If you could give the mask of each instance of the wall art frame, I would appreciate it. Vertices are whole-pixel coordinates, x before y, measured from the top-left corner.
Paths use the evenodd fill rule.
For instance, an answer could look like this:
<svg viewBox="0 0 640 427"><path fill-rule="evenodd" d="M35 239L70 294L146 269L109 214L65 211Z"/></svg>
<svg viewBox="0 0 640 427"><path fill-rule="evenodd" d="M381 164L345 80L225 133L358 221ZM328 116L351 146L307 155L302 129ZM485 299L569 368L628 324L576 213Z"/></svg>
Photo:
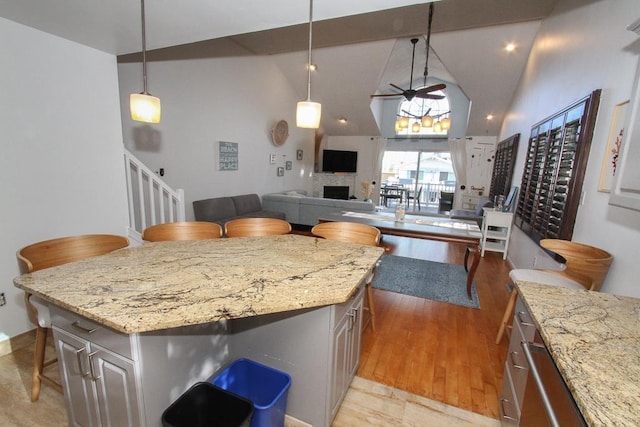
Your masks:
<svg viewBox="0 0 640 427"><path fill-rule="evenodd" d="M610 127L608 139L603 159L598 187L597 191L610 193L620 159L620 154L621 144L623 139L625 122L630 101L628 100L615 105Z"/></svg>
<svg viewBox="0 0 640 427"><path fill-rule="evenodd" d="M239 156L239 144L234 142L219 141L218 146L218 170L223 171L237 171L239 166L238 158Z"/></svg>

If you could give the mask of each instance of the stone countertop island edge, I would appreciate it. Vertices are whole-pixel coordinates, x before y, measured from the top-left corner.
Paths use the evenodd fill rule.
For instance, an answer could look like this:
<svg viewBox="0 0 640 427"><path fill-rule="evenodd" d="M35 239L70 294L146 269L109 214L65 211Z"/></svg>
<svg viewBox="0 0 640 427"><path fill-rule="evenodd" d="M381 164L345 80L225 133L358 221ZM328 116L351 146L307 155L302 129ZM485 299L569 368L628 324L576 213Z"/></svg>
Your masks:
<svg viewBox="0 0 640 427"><path fill-rule="evenodd" d="M131 334L261 315L340 304L350 298L373 269L384 252L382 248L350 244L311 237L290 234L281 236L148 243L109 254L20 276L14 279L14 285L47 301L118 331ZM60 278L65 278L65 290L60 289Z"/></svg>
<svg viewBox="0 0 640 427"><path fill-rule="evenodd" d="M640 326L638 315L640 299L597 292L577 290L529 282L516 282L516 287L531 315L550 353L573 396L587 424L591 426L630 425L640 425Z"/></svg>

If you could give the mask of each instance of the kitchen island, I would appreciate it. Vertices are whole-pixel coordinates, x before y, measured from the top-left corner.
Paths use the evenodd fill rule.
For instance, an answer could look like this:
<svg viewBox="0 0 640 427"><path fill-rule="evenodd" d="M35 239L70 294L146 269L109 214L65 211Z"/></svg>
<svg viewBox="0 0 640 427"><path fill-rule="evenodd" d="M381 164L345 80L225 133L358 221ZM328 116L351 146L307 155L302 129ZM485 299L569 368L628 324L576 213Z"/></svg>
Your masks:
<svg viewBox="0 0 640 427"><path fill-rule="evenodd" d="M96 419L95 424L159 426L163 410L195 382L206 380L219 369L238 357L246 357L289 373L293 379L289 393L287 413L295 418L317 426L329 425L358 363L362 299L365 279L383 253L381 248L349 244L303 236L280 236L149 243L109 254L24 275L13 280L16 286L50 302L56 344L64 385L70 423L82 425Z"/></svg>
<svg viewBox="0 0 640 427"><path fill-rule="evenodd" d="M591 426L640 426L640 327L639 312L640 299L597 292L576 290L527 282L517 282L516 287L558 369L571 393L586 423Z"/></svg>

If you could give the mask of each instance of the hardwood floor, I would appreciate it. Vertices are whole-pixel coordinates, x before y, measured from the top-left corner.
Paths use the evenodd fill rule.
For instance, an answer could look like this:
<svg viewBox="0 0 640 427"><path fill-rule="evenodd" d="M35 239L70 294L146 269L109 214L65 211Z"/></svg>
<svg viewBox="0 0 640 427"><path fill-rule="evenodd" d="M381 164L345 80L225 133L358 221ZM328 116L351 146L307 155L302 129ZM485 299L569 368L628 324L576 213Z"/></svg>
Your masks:
<svg viewBox="0 0 640 427"><path fill-rule="evenodd" d="M498 401L507 349L507 339L497 346L495 338L508 297L505 286L508 281L509 266L498 253L486 253L480 264L475 277L481 309L475 309L378 290L374 290L377 332L373 333L369 327L364 331L360 364L357 375L363 378L493 418L499 418ZM463 264L465 245L389 236L384 235L383 244L395 255L426 259L432 261Z"/></svg>

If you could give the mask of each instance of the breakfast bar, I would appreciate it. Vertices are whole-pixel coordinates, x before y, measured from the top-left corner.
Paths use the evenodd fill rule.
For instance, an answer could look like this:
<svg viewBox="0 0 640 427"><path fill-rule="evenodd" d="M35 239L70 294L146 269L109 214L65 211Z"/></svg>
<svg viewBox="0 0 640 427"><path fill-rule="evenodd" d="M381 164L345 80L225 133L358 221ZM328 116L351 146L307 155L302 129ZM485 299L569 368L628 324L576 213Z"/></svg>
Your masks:
<svg viewBox="0 0 640 427"><path fill-rule="evenodd" d="M92 421L96 424L159 426L162 412L196 381L204 381L235 358L245 357L289 373L293 379L288 398L287 415L314 426L329 426L359 361L361 315L364 281L384 251L380 248L344 243L297 235L147 243L101 256L23 275L13 280L16 286L49 302L70 423Z"/></svg>

